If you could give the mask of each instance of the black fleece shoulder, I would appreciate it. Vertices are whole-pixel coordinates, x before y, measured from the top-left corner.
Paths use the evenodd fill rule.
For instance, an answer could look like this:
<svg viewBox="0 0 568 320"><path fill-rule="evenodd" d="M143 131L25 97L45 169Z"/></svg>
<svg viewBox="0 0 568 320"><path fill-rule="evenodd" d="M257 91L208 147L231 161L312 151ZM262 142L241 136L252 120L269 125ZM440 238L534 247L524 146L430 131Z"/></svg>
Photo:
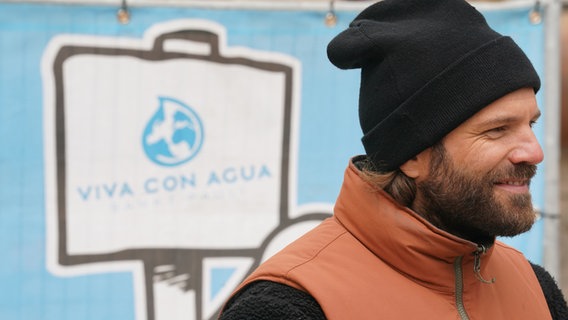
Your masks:
<svg viewBox="0 0 568 320"><path fill-rule="evenodd" d="M219 319L224 320L287 320L291 319L306 320L325 320L326 318L321 308L315 299L307 293L285 285L268 281L258 281L250 284L242 289L228 301ZM542 267L531 262L531 265L540 284L553 320L568 320L568 307L564 295L551 275Z"/></svg>
<svg viewBox="0 0 568 320"><path fill-rule="evenodd" d="M246 286L233 296L227 303L219 319L224 320L288 320L292 319L303 320L325 320L326 318L322 310L316 300L309 294L286 285L281 284L269 281L256 281Z"/></svg>
<svg viewBox="0 0 568 320"><path fill-rule="evenodd" d="M566 301L562 293L557 284L551 275L542 267L536 264L530 263L533 269L540 284L546 299L548 307L551 313L553 320L564 320L568 319L568 309Z"/></svg>

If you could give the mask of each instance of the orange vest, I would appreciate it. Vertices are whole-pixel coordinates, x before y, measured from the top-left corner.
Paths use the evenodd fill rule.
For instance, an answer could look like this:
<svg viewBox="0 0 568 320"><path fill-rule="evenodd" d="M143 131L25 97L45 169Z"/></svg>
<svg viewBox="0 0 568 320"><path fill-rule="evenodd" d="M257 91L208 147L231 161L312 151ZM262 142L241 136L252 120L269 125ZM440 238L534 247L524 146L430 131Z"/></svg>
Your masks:
<svg viewBox="0 0 568 320"><path fill-rule="evenodd" d="M495 283L483 283L476 275L474 268L476 244L438 229L409 209L401 206L385 193L377 190L360 178L352 162L346 172L343 186L335 207L333 216L265 262L245 280L238 289L255 280L268 280L282 283L307 292L317 300L328 319L411 319L530 320L552 319L541 288L530 265L520 252L498 241L484 254L479 255L480 269L477 275L482 275L486 279L495 278Z"/></svg>

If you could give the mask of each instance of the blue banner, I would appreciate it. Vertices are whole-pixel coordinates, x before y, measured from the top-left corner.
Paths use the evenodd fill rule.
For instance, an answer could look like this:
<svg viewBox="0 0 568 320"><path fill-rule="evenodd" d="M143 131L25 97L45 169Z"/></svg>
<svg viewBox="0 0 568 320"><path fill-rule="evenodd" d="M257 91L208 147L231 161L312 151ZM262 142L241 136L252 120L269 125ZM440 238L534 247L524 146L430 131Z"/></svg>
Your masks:
<svg viewBox="0 0 568 320"><path fill-rule="evenodd" d="M274 252L331 214L349 158L363 152L357 113L359 71L339 71L327 61L326 44L354 18L357 11L337 11L337 26L326 26L324 11L169 7L131 7L131 21L124 25L117 22L115 6L0 3L0 244L4 257L0 266L0 319L214 319L224 300L247 273ZM541 75L544 68L544 26L531 24L526 9L484 10L487 19L499 32L510 35L524 49ZM525 253L534 262L542 261L543 227L539 220L530 232L506 241ZM531 186L536 207L543 208L544 183L542 168ZM535 132L543 140L543 125L536 124ZM547 111L540 93L539 100L543 114Z"/></svg>

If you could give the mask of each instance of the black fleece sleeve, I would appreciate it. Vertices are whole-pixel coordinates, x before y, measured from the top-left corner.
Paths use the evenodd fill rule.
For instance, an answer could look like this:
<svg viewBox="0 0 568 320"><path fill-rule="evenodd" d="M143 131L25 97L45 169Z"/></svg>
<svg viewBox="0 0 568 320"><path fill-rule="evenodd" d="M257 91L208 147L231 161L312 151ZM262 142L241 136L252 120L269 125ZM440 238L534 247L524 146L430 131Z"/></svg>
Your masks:
<svg viewBox="0 0 568 320"><path fill-rule="evenodd" d="M568 319L568 308L563 294L559 288L557 284L551 275L542 267L531 262L532 267L540 284L546 299L553 320L564 320Z"/></svg>
<svg viewBox="0 0 568 320"><path fill-rule="evenodd" d="M326 320L325 316L321 308L315 299L307 293L285 285L268 281L256 281L243 288L228 301L219 319L224 320L288 320L292 319L299 320Z"/></svg>

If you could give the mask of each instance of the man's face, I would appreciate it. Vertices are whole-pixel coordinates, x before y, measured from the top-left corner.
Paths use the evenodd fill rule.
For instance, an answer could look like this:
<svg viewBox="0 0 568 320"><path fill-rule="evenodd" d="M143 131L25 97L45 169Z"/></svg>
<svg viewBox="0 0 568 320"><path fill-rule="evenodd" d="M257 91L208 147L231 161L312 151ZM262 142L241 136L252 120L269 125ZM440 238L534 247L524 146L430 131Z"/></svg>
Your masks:
<svg viewBox="0 0 568 320"><path fill-rule="evenodd" d="M421 167L427 169L417 177L417 197L412 207L416 211L444 230L473 241L479 241L497 236L513 236L529 230L534 222L535 215L529 190L530 180L536 172L536 165L543 160L543 152L532 130L532 126L540 115L532 89L521 89L503 97L483 109L451 132L443 139L442 144L429 149L428 164Z"/></svg>

